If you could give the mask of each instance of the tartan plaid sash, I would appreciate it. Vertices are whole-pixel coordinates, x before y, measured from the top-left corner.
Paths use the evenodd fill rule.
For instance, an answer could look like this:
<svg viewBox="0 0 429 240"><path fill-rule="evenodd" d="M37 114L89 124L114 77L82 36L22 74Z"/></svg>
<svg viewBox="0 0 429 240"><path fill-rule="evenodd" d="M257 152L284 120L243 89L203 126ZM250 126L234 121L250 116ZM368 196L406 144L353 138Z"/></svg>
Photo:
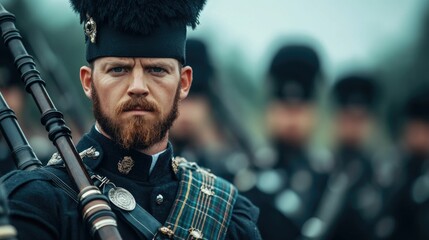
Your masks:
<svg viewBox="0 0 429 240"><path fill-rule="evenodd" d="M175 202L168 218L164 226L174 232L174 239L224 239L225 237L237 195L237 190L232 184L199 167L196 163L188 162L184 158L176 157L173 161L173 168L180 180L179 187Z"/></svg>
<svg viewBox="0 0 429 240"><path fill-rule="evenodd" d="M225 238L226 234L232 215L233 208L238 194L237 190L232 184L221 178L217 177L206 169L199 167L195 162L189 162L183 158L179 157L175 157L172 161L172 167L176 175L179 179L179 186L175 201L168 217L164 225L157 230L161 235L156 234L155 239L159 239L163 236L173 239L183 240L188 239L208 239L213 240L217 239L221 240ZM62 166L63 163L61 159L55 159L47 165L53 165ZM60 184L59 186L66 190L68 189L66 184ZM152 218L156 221L150 214L142 219ZM130 220L129 224L134 224Z"/></svg>

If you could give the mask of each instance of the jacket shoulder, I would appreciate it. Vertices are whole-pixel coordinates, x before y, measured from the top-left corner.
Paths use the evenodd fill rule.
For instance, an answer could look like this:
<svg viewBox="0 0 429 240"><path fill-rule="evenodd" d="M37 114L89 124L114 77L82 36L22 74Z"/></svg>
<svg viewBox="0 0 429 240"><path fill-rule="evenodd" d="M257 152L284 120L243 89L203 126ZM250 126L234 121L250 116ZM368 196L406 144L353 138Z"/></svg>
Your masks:
<svg viewBox="0 0 429 240"><path fill-rule="evenodd" d="M65 169L54 167L43 167L32 171L16 170L2 177L0 181L5 190L6 195L10 197L11 196L18 191L22 193L31 194L38 191L38 190L43 191L47 196L51 191L55 192L59 190L64 192L72 198L75 199L78 193L73 189L71 181Z"/></svg>
<svg viewBox="0 0 429 240"><path fill-rule="evenodd" d="M259 231L257 227L257 222L259 215L259 209L249 200L245 197L240 194L238 194L233 210L230 224L227 232L226 239L262 239L260 235Z"/></svg>
<svg viewBox="0 0 429 240"><path fill-rule="evenodd" d="M35 237L35 239L62 239L66 236L70 239L84 239L81 235L85 233L81 229L79 219L79 212L76 211L78 204L76 200L76 196L59 186L58 181L68 185L70 180L65 169L60 169L49 167L43 167L35 170L29 171L18 170L4 176L1 180L8 198L9 212L9 217L10 221L16 228L21 239L30 239Z"/></svg>

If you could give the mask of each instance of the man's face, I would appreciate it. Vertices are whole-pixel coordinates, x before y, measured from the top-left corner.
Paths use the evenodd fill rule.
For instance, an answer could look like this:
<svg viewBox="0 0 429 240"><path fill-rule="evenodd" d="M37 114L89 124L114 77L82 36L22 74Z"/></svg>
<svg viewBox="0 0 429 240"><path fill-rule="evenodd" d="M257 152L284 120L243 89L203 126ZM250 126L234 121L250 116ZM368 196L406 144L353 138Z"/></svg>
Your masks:
<svg viewBox="0 0 429 240"><path fill-rule="evenodd" d="M419 120L408 120L405 125L402 133L403 139L403 143L406 151L410 154L424 158L427 158L429 155L429 124L425 121Z"/></svg>
<svg viewBox="0 0 429 240"><path fill-rule="evenodd" d="M306 145L312 133L315 122L314 107L309 103L290 103L279 101L275 101L269 104L267 111L267 116L266 120L270 138L288 145L298 146L302 146Z"/></svg>
<svg viewBox="0 0 429 240"><path fill-rule="evenodd" d="M336 116L335 128L336 130L336 140L339 144L354 147L362 147L369 138L371 133L373 122L370 112L362 107L351 107L341 110L339 110Z"/></svg>
<svg viewBox="0 0 429 240"><path fill-rule="evenodd" d="M180 115L174 124L170 132L170 136L171 136L173 140L190 141L198 141L198 136L202 134L206 130L205 127L210 124L211 118L210 109L210 105L206 97L202 96L192 96L181 102L179 109Z"/></svg>
<svg viewBox="0 0 429 240"><path fill-rule="evenodd" d="M188 67L181 68L177 60L164 58L126 58L107 57L94 60L93 69L81 68L81 79L86 95L92 99L94 115L102 132L126 148L146 149L166 139L168 130L177 116L177 109L178 101L186 97L191 83L192 70Z"/></svg>

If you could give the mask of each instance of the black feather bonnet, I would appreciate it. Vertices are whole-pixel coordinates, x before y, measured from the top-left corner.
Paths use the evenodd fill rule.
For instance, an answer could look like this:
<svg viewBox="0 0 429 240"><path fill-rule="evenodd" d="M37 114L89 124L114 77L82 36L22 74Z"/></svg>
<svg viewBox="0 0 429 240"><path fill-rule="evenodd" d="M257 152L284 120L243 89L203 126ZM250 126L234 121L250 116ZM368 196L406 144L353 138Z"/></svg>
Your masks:
<svg viewBox="0 0 429 240"><path fill-rule="evenodd" d="M80 16L80 21L85 24L85 29L90 31L94 35L87 34L86 40L87 48L87 61L91 61L99 57L108 56L131 57L173 57L184 63L186 35L186 26L194 28L199 24L199 15L207 0L89 0L70 0L73 8Z"/></svg>

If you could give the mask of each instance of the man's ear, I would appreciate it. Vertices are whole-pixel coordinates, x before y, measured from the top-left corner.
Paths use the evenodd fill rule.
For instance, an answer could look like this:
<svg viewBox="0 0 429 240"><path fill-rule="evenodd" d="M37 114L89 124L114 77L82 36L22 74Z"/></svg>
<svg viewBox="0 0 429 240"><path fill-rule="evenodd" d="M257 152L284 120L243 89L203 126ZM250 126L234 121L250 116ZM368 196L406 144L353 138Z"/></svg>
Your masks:
<svg viewBox="0 0 429 240"><path fill-rule="evenodd" d="M90 67L86 66L82 66L80 69L80 78L83 90L84 90L86 96L90 99L91 99L92 93L92 89L91 85L92 79L92 70Z"/></svg>
<svg viewBox="0 0 429 240"><path fill-rule="evenodd" d="M181 70L181 77L180 82L181 80L180 89L180 100L182 100L186 98L190 90L192 83L193 76L192 75L192 68L189 66L183 66Z"/></svg>

